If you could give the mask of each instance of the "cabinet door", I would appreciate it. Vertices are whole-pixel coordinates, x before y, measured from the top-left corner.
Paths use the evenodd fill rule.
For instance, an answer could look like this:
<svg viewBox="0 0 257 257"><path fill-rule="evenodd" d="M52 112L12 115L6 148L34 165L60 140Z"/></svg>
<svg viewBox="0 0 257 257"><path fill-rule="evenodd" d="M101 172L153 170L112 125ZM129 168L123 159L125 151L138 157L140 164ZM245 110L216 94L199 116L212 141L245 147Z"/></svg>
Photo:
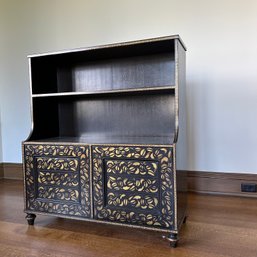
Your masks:
<svg viewBox="0 0 257 257"><path fill-rule="evenodd" d="M25 211L29 212L30 211L40 212L73 216L90 217L90 210L91 208L90 197L89 146L83 146L51 145L27 144L24 147L24 154L25 190L26 202Z"/></svg>
<svg viewBox="0 0 257 257"><path fill-rule="evenodd" d="M100 146L92 146L93 164L93 181L94 203L94 218L104 220L137 225L170 228L174 228L174 186L173 159L172 148L162 147Z"/></svg>

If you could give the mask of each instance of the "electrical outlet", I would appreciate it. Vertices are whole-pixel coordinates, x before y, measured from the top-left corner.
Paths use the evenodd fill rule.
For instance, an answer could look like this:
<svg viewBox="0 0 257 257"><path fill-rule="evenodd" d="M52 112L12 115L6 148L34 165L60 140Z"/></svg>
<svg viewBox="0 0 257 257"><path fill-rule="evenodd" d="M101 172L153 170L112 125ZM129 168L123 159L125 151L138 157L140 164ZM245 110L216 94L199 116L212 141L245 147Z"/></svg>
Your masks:
<svg viewBox="0 0 257 257"><path fill-rule="evenodd" d="M242 183L241 186L241 192L250 192L252 193L257 192L257 186L256 184L248 183Z"/></svg>

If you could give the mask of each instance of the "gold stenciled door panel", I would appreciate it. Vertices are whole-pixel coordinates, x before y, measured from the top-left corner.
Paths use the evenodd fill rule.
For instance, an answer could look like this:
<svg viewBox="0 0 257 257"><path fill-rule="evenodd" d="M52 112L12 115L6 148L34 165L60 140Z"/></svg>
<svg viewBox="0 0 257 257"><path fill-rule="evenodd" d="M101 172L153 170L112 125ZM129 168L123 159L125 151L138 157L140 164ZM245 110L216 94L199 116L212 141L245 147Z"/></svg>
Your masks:
<svg viewBox="0 0 257 257"><path fill-rule="evenodd" d="M162 227L165 228L173 228L174 224L174 202L173 197L174 191L173 187L172 148L160 147L146 147L104 146L92 146L93 164L93 179L94 201L94 218L101 219L117 222L126 223L137 225Z"/></svg>
<svg viewBox="0 0 257 257"><path fill-rule="evenodd" d="M90 217L91 215L90 190L89 147L87 146L48 145L32 144L26 144L24 148L25 174L26 200L25 211L45 212L49 213L60 214L73 216Z"/></svg>

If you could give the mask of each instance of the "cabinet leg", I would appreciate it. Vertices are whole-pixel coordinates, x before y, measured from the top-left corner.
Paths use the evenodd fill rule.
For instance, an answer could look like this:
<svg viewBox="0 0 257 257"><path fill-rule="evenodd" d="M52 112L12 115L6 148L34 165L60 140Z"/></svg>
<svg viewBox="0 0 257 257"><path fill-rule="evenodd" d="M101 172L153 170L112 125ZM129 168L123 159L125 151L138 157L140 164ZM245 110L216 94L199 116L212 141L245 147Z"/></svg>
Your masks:
<svg viewBox="0 0 257 257"><path fill-rule="evenodd" d="M172 233L168 236L163 236L163 238L169 241L171 247L175 248L177 245L179 239L178 238L178 234Z"/></svg>
<svg viewBox="0 0 257 257"><path fill-rule="evenodd" d="M185 216L183 220L183 224L185 224L187 220L188 216Z"/></svg>
<svg viewBox="0 0 257 257"><path fill-rule="evenodd" d="M36 215L34 214L27 214L26 217L26 219L28 223L28 225L34 225L34 221L36 217Z"/></svg>

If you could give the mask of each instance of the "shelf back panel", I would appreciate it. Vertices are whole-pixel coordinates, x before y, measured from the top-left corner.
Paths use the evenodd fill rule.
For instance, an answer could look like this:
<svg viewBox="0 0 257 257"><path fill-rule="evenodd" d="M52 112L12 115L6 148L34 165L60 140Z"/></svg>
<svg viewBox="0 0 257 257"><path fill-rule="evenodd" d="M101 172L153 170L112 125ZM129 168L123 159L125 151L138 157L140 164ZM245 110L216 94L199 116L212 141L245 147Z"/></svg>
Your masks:
<svg viewBox="0 0 257 257"><path fill-rule="evenodd" d="M125 59L114 59L91 62L86 62L67 67L59 67L57 75L57 92L89 92L111 90L130 89L152 87L158 87L174 85L174 76L175 66L174 61L171 57L171 55L163 54L158 55L130 57Z"/></svg>
<svg viewBox="0 0 257 257"><path fill-rule="evenodd" d="M59 118L60 136L66 136L85 137L99 135L106 137L113 137L117 136L130 137L135 137L166 136L174 133L174 95L167 95L129 96L116 97L83 99L76 101L61 102L59 105Z"/></svg>

